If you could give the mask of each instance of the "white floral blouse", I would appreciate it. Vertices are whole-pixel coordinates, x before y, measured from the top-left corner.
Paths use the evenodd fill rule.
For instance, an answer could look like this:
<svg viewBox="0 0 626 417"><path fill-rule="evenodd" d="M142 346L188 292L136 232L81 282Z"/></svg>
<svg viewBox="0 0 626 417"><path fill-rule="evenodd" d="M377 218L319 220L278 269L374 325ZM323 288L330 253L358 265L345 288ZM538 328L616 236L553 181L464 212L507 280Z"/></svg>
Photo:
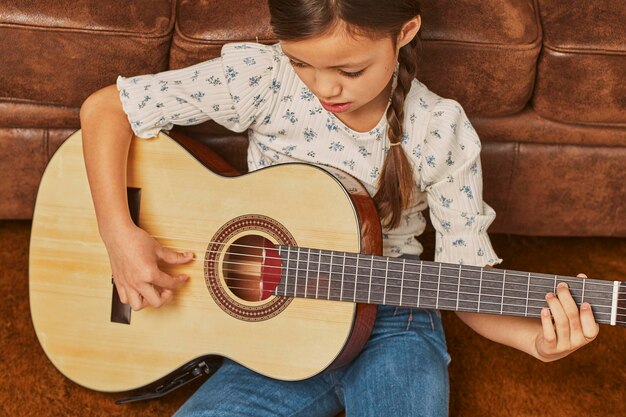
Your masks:
<svg viewBox="0 0 626 417"><path fill-rule="evenodd" d="M318 100L298 77L278 44L269 46L251 43L225 44L220 58L182 69L128 78L118 77L117 84L122 102L135 134L143 139L155 136L160 129L169 130L174 125L193 125L211 119L235 132L249 131L248 164L250 171L275 164L296 161L336 167L359 179L373 196L389 143L387 137L387 123L385 115L370 132L358 132L349 128L331 113L323 109ZM426 222L421 212L429 207L432 222L437 232L435 260L479 266L493 265L501 261L494 252L486 231L495 217L495 211L482 201L482 178L480 162L480 141L460 105L455 101L439 97L415 79L405 102L404 136L401 145L413 164L417 195L414 206L406 210L400 226L392 230L384 230L384 255L420 254L423 248L416 239L424 230Z"/></svg>

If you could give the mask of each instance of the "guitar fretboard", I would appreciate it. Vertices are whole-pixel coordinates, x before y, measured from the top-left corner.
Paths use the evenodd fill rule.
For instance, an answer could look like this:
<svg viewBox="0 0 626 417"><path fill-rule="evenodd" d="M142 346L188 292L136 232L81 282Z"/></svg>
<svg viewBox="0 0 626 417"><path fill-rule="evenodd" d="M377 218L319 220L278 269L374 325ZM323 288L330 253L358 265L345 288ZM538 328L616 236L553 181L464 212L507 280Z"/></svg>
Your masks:
<svg viewBox="0 0 626 417"><path fill-rule="evenodd" d="M545 295L549 292L555 292L558 283L566 282L577 304L587 302L591 304L596 320L600 323L626 326L626 297L622 283L618 281L610 281L479 267L395 258L286 246L278 246L282 262L281 282L274 293L283 296L434 309L530 317L540 317L541 309L547 306Z"/></svg>

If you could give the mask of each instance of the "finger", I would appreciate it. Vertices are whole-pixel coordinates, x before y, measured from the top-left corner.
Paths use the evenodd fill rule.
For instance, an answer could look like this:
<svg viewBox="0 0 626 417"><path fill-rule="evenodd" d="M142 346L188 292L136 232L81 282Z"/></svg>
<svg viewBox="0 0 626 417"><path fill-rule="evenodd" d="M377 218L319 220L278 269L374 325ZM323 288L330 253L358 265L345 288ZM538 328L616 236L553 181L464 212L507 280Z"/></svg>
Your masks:
<svg viewBox="0 0 626 417"><path fill-rule="evenodd" d="M142 301L142 306L141 304L140 310L143 310L145 308L150 306L150 305L147 299L143 297L141 297Z"/></svg>
<svg viewBox="0 0 626 417"><path fill-rule="evenodd" d="M568 348L570 341L570 327L568 318L561 303L554 293L547 293L546 299L554 320L554 326L556 330L557 338L557 347L564 348Z"/></svg>
<svg viewBox="0 0 626 417"><path fill-rule="evenodd" d="M544 340L550 349L555 349L557 344L557 337L552 320L551 313L549 308L543 308L541 311L541 319L543 336Z"/></svg>
<svg viewBox="0 0 626 417"><path fill-rule="evenodd" d="M128 298L126 294L126 292L123 286L119 285L118 283L114 281L115 286L120 300L123 304L128 304Z"/></svg>
<svg viewBox="0 0 626 417"><path fill-rule="evenodd" d="M570 338L573 344L577 345L581 345L585 343L580 318L580 313L577 305L570 293L568 285L563 282L558 284L557 290L558 298L569 321L570 333Z"/></svg>
<svg viewBox="0 0 626 417"><path fill-rule="evenodd" d="M133 290L127 290L128 303L134 311L138 311L144 308L144 300L143 298L137 291Z"/></svg>
<svg viewBox="0 0 626 417"><path fill-rule="evenodd" d="M141 295L144 301L149 305L153 307L159 307L163 304L161 299L161 295L153 285L147 284L143 284L141 290Z"/></svg>
<svg viewBox="0 0 626 417"><path fill-rule="evenodd" d="M183 264L188 262L195 258L193 252L177 252L160 246L157 250L157 255L159 259L169 264Z"/></svg>
<svg viewBox="0 0 626 417"><path fill-rule="evenodd" d="M168 289L172 290L180 288L186 282L189 280L189 276L185 274L180 274L175 277L173 277L166 273L159 270L154 276L151 281L152 284L164 289Z"/></svg>
<svg viewBox="0 0 626 417"><path fill-rule="evenodd" d="M158 308L168 303L173 297L173 291L165 289L161 289L156 287L152 285L146 284L142 290L141 294L142 294L144 302L144 307L149 306Z"/></svg>
<svg viewBox="0 0 626 417"><path fill-rule="evenodd" d="M586 302L582 302L580 310L580 318L584 337L587 342L594 340L597 336L599 332L599 326L595 320L590 304Z"/></svg>

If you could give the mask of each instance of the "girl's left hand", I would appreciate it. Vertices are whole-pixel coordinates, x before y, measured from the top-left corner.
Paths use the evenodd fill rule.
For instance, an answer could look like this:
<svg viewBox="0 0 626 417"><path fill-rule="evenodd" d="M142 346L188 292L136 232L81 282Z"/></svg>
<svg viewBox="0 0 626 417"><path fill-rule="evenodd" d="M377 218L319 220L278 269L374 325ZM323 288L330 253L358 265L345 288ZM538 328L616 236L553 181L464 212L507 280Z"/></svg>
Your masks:
<svg viewBox="0 0 626 417"><path fill-rule="evenodd" d="M535 348L540 359L546 362L557 360L566 356L595 339L599 331L599 325L596 323L589 303L583 302L580 307L580 312L572 297L566 283L560 283L557 287L557 294L547 293L546 298L549 308L544 308L541 313L542 332L537 335L535 342ZM582 274L578 274L579 278L587 278Z"/></svg>

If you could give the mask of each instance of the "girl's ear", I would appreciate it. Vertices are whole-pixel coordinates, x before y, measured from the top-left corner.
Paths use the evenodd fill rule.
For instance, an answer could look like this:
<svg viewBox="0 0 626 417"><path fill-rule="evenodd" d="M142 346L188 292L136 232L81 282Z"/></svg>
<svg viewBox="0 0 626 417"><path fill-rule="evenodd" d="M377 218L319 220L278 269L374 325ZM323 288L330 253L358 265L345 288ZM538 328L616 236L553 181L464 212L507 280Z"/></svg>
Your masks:
<svg viewBox="0 0 626 417"><path fill-rule="evenodd" d="M397 47L400 48L411 42L417 34L421 26L421 17L422 16L418 15L405 23L402 28L398 37Z"/></svg>

